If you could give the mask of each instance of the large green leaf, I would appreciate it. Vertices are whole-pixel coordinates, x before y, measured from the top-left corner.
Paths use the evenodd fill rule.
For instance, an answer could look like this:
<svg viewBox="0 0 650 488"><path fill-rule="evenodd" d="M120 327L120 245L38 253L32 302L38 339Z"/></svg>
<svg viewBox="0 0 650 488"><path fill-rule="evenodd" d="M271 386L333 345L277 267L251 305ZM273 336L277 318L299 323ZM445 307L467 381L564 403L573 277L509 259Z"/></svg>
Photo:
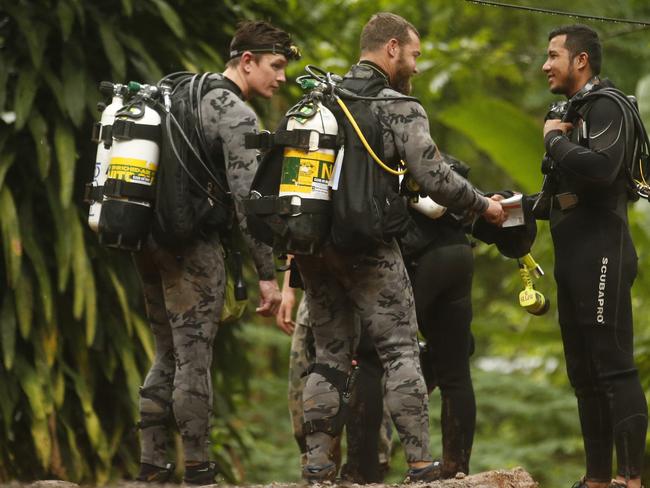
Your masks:
<svg viewBox="0 0 650 488"><path fill-rule="evenodd" d="M148 322L144 320L139 316L134 314L131 318L136 334L138 337L149 362L153 362L154 358L154 349L153 338L150 327Z"/></svg>
<svg viewBox="0 0 650 488"><path fill-rule="evenodd" d="M133 13L133 5L132 0L122 0L122 4L123 10L125 14L127 17L131 17Z"/></svg>
<svg viewBox="0 0 650 488"><path fill-rule="evenodd" d="M124 321L129 336L131 336L133 332L133 327L131 321L131 314L127 296L126 291L120 280L113 270L108 269L110 280L116 293Z"/></svg>
<svg viewBox="0 0 650 488"><path fill-rule="evenodd" d="M25 69L20 72L17 82L14 103L14 109L16 116L15 126L17 130L21 130L28 120L38 88L37 75L36 71L31 69Z"/></svg>
<svg viewBox="0 0 650 488"><path fill-rule="evenodd" d="M79 127L83 121L85 102L85 92L86 88L85 81L85 71L79 67L83 65L83 57L78 49L70 49L64 57L62 66L63 96L67 112L75 126Z"/></svg>
<svg viewBox="0 0 650 488"><path fill-rule="evenodd" d="M65 121L59 120L55 127L54 140L55 151L57 157L60 185L60 200L64 209L68 208L71 201L73 191L75 167L77 156L73 132Z"/></svg>
<svg viewBox="0 0 650 488"><path fill-rule="evenodd" d="M116 79L116 81L123 81L126 73L126 57L123 48L115 34L115 25L104 20L106 19L99 19L99 31L104 50L113 70L113 75Z"/></svg>
<svg viewBox="0 0 650 488"><path fill-rule="evenodd" d="M33 67L40 68L43 60L45 50L47 46L46 40L49 34L50 27L46 24L35 18L36 9L26 6L25 4L19 5L8 3L5 6L14 17L19 27L20 33L26 41L30 54Z"/></svg>
<svg viewBox="0 0 650 488"><path fill-rule="evenodd" d="M28 339L32 325L34 305L34 293L32 279L26 265L23 265L23 269L17 281L15 297L15 307L19 325L20 334L23 339Z"/></svg>
<svg viewBox="0 0 650 488"><path fill-rule="evenodd" d="M51 147L48 138L48 126L44 118L37 110L33 110L29 122L30 129L36 150L39 173L41 178L44 179L48 175L51 163Z"/></svg>
<svg viewBox="0 0 650 488"><path fill-rule="evenodd" d="M36 228L33 223L32 207L30 201L26 200L20 207L20 225L25 253L32 263L37 280L39 293L44 317L47 322L51 322L53 317L53 299L52 288L50 278L42 251L35 238Z"/></svg>
<svg viewBox="0 0 650 488"><path fill-rule="evenodd" d="M0 229L2 237L7 282L11 288L15 287L20 270L22 254L22 244L16 208L12 194L9 188L6 186L0 189L0 217Z"/></svg>
<svg viewBox="0 0 650 488"><path fill-rule="evenodd" d="M13 290L6 289L3 297L2 306L0 310L0 333L2 357L4 366L7 370L11 370L14 364L14 360L16 352L15 348L16 340L16 317L13 299Z"/></svg>
<svg viewBox="0 0 650 488"><path fill-rule="evenodd" d="M56 10L59 21L59 25L61 30L62 37L64 41L68 41L72 32L72 29L75 17L75 13L73 8L67 0L59 0Z"/></svg>
<svg viewBox="0 0 650 488"><path fill-rule="evenodd" d="M172 31L178 38L185 38L185 32L182 21L174 9L170 6L168 2L164 0L151 0L158 8L164 21Z"/></svg>
<svg viewBox="0 0 650 488"><path fill-rule="evenodd" d="M522 190L528 193L538 191L541 184L541 177L539 166L543 150L541 123L537 123L519 108L503 100L486 96L482 97L468 97L438 113L439 120L446 125L464 134L479 148L487 154L520 184Z"/></svg>
<svg viewBox="0 0 650 488"><path fill-rule="evenodd" d="M0 370L0 413L1 413L4 426L4 431L10 439L12 435L12 427L14 416L14 410L17 404L19 398L18 393L17 379L13 372L5 373L1 367Z"/></svg>
<svg viewBox="0 0 650 488"><path fill-rule="evenodd" d="M45 468L49 465L51 450L51 441L47 424L47 412L51 410L51 403L47 398L46 390L43 387L41 379L35 368L24 360L23 358L19 357L16 362L15 370L22 389L27 397L30 407L32 420L31 425L31 432L36 452L41 465Z"/></svg>
<svg viewBox="0 0 650 488"><path fill-rule="evenodd" d="M636 89L636 95L638 102L640 112L646 127L650 127L650 75L647 75L638 81Z"/></svg>
<svg viewBox="0 0 650 488"><path fill-rule="evenodd" d="M8 171L12 166L15 160L16 155L15 153L3 152L0 149L0 190L4 183L5 178Z"/></svg>

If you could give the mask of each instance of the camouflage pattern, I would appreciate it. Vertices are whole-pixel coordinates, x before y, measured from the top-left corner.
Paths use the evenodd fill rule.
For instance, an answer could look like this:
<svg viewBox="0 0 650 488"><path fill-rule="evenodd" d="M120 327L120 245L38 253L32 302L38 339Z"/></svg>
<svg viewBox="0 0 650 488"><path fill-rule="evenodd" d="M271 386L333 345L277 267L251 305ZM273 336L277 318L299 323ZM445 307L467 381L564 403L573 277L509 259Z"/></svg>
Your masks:
<svg viewBox="0 0 650 488"><path fill-rule="evenodd" d="M412 291L399 249L395 241L365 253L343 255L330 247L324 248L322 256L296 256L296 261L303 278L315 343L316 361L347 373L350 367L355 336L354 320L350 320L349 315L353 310L372 339L384 368L385 400L403 445L408 462L430 461L428 425L427 394L419 363L419 351L416 337L417 327ZM306 421L332 417L340 409L339 392L321 374L313 373L308 377L303 396L304 417ZM322 465L329 462L333 438L325 433L318 432L307 436L309 465Z"/></svg>
<svg viewBox="0 0 650 488"><path fill-rule="evenodd" d="M385 382L385 400L405 451L407 462L429 461L427 394L419 363L416 334L417 326L411 286L397 244L393 241L370 252L346 255L327 247L321 256L297 256L296 260L305 284L316 347L316 361L345 372L349 372L351 355L350 351L354 334L352 325L345 317L353 309L372 338L384 368ZM488 207L488 201L446 163L430 135L427 114L418 102L405 100L371 101L371 108L382 126L385 158L389 161L404 160L412 176L424 192L441 204L449 207L481 213ZM338 392L325 378L313 372L309 377L303 395L305 421L331 417L337 413L340 405ZM329 462L332 438L324 433L318 432L307 436L309 465L323 465ZM375 67L364 63L353 66L346 76L365 78L386 75ZM404 97L392 89L382 89L379 96Z"/></svg>
<svg viewBox="0 0 650 488"><path fill-rule="evenodd" d="M488 208L488 200L479 194L469 182L455 172L445 160L431 137L428 118L424 108L415 101L390 100L371 102L371 109L377 116L382 127L384 142L384 157L388 161L404 160L410 175L419 185L422 192L427 194L440 204L450 208L475 212L480 214ZM367 78L386 75L372 65L362 63L353 66L346 77ZM402 94L390 88L385 88L379 92L378 97L393 97L405 98Z"/></svg>
<svg viewBox="0 0 650 488"><path fill-rule="evenodd" d="M150 238L143 250L134 254L134 260L142 281L148 318L154 335L156 350L154 362L146 378L140 394L141 435L141 462L161 466L165 466L169 421L172 413L182 437L185 461L202 462L208 460L208 434L213 395L210 374L213 344L223 304L226 279L223 252L218 236L213 233L178 251L171 252L159 246ZM233 92L219 88L211 91L203 98L201 105L206 140L211 150L223 150L227 177L235 205L236 217L252 256L260 279L269 280L275 277L273 257L269 247L254 240L247 231L241 200L247 195L257 164L256 150L244 150L244 134L257 130L257 119L253 111Z"/></svg>
<svg viewBox="0 0 650 488"><path fill-rule="evenodd" d="M302 395L306 381L305 373L314 361L313 338L308 321L308 313L304 293L299 304L296 319L296 326L292 336L289 367L288 400L289 410L292 424L293 434L300 448L302 466L306 465L306 447L303 426L304 421L303 416Z"/></svg>
<svg viewBox="0 0 650 488"><path fill-rule="evenodd" d="M296 326L292 338L290 355L289 370L288 402L293 432L301 452L301 466L307 465L307 454L306 441L303 429L304 418L303 413L303 392L306 382L305 373L315 361L314 341L309 319L308 309L305 294L303 294L299 304L296 316ZM378 456L380 464L387 466L390 462L392 443L392 422L388 409L384 406L384 413L379 434ZM341 441L339 437L335 442ZM340 457L339 453L334 457ZM335 452L339 449L334 447Z"/></svg>

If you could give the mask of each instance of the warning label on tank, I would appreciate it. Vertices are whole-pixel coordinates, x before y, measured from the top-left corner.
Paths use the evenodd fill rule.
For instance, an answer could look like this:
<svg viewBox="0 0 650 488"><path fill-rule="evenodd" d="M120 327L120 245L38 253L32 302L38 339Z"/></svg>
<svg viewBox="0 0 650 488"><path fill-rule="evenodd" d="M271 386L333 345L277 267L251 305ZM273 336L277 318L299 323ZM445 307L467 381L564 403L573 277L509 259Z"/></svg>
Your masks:
<svg viewBox="0 0 650 488"><path fill-rule="evenodd" d="M112 178L141 184L152 185L154 181L157 167L156 163L151 163L144 160L120 157L111 158L108 170L108 178Z"/></svg>
<svg viewBox="0 0 650 488"><path fill-rule="evenodd" d="M324 200L329 200L329 183L332 172L335 155L316 151L312 152L295 150L285 150L282 171L279 196L295 195L297 194L304 198Z"/></svg>

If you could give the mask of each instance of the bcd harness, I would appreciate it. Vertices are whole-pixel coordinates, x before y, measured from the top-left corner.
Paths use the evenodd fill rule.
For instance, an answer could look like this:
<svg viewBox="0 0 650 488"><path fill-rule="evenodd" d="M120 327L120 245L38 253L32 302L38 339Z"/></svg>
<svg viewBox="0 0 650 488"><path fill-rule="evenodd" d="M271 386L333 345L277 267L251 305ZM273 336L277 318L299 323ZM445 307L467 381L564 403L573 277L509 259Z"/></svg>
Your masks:
<svg viewBox="0 0 650 488"><path fill-rule="evenodd" d="M308 93L288 112L275 133L249 134L246 138L246 147L266 150L252 184L250 198L244 202L250 231L256 238L274 247L279 253L318 254L324 243L329 242L340 249L357 250L399 235L405 204L399 193L398 175L405 173L404 162L384 163L382 131L379 122L370 107L370 102L382 100L418 101L410 97L377 97L378 93L389 85L385 77L359 78L342 78L313 66L306 66L307 74L297 80Z"/></svg>

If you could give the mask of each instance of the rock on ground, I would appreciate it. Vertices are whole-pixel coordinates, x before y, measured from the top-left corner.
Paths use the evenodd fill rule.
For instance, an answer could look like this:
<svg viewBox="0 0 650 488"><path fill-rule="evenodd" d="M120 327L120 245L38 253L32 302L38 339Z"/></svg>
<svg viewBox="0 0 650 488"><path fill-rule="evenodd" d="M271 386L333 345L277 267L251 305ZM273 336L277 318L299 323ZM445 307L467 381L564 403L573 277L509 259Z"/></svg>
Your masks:
<svg viewBox="0 0 650 488"><path fill-rule="evenodd" d="M382 484L362 485L354 485L348 484L339 486L354 487L364 486L370 488L397 488L401 487L436 488L538 488L538 484L532 478L523 468L516 468L512 470L498 470L479 473L474 475L458 477L454 479L434 482L405 485L386 485ZM69 482L54 480L45 480L27 484L22 484L15 481L3 486L9 488L79 488L79 485ZM297 488L302 485L291 483L273 483L265 485L252 485L237 488L258 488L262 487L275 488ZM111 488L150 488L149 484L133 482L123 482L111 485ZM338 485L328 484L312 485L316 488L334 487ZM205 485L210 487L230 488L224 484L217 485ZM169 488L178 487L179 485L167 484L169 485L156 485Z"/></svg>

